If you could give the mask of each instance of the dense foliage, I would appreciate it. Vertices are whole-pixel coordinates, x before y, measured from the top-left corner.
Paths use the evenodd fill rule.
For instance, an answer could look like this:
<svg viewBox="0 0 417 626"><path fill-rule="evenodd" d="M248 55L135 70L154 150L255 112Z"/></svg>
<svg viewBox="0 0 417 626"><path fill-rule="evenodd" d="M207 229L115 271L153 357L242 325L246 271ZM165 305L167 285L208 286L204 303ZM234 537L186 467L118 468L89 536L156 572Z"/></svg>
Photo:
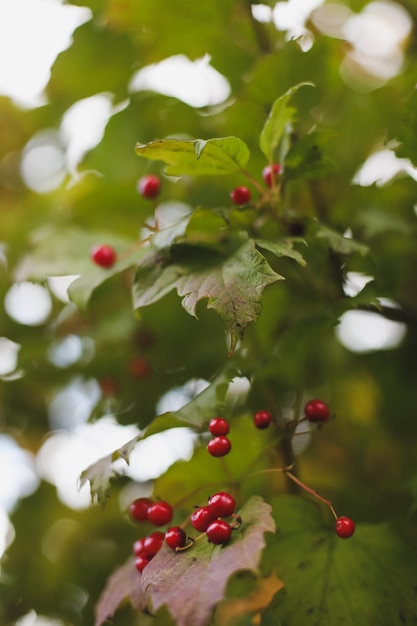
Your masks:
<svg viewBox="0 0 417 626"><path fill-rule="evenodd" d="M416 517L417 489L416 435L417 261L416 172L417 154L415 5L410 1L319 3L298 29L273 24L293 2L259 4L245 0L82 0L72 3L90 7L93 17L74 32L73 43L54 61L43 107L25 110L1 98L0 195L0 289L3 303L21 281L43 285L52 299L51 311L37 323L20 323L4 305L0 310L1 336L20 345L15 370L1 373L0 412L1 433L38 458L39 487L9 511L15 534L1 561L0 622L8 626L31 611L75 626L96 623L196 626L400 625L417 623ZM137 522L127 513L131 500L144 496L172 504L173 522L196 540L190 518L195 506L204 507L210 494L226 491L236 499L231 540L216 546L203 536L179 553L164 545L140 573L135 569L132 544L155 529L149 521ZM230 83L230 96L195 107L174 96L132 87L135 72L178 54L211 65ZM91 487L92 507L71 507L55 488L65 446L54 452L48 443L58 436L69 444L82 432L93 441L103 424L126 426L122 441L110 441L82 468L77 453L65 455L64 464L76 467L83 489ZM112 111L102 137L75 168L61 122L73 104L99 94L111 101ZM185 427L192 431L192 454L147 480L140 444L154 435ZM60 150L67 167L60 183L44 192L33 190L20 166L34 140ZM375 328L380 318L396 324L402 340L361 351L341 338L337 328L351 311L367 313ZM230 426L231 451L208 453L210 419L222 416ZM347 539L336 536L333 513L355 520L355 533ZM57 296L50 277L77 276L68 289L69 301ZM367 178L361 169L374 152L387 157ZM313 398L324 402L326 408L307 419L304 405ZM369 277L355 292L348 291L349 280L358 275ZM279 163L277 174L265 182L264 167ZM111 246L111 252L101 250L94 263L90 250L97 245ZM182 406L167 403L174 390L182 396ZM154 175L145 191L137 181ZM262 8L266 21L254 18Z"/></svg>

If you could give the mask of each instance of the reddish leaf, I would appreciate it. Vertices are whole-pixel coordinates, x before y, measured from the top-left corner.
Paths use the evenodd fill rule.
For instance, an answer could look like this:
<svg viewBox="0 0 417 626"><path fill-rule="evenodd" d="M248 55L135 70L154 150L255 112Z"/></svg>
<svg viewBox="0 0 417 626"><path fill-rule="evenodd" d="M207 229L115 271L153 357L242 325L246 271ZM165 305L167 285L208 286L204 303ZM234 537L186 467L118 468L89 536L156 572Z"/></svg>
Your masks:
<svg viewBox="0 0 417 626"><path fill-rule="evenodd" d="M119 606L124 600L129 598L133 593L137 593L137 588L140 587L140 576L137 571L134 564L134 559L131 558L122 566L115 571L108 580L105 588L100 597L95 610L96 615L95 626L100 626L105 622L111 619Z"/></svg>
<svg viewBox="0 0 417 626"><path fill-rule="evenodd" d="M141 578L142 592L132 596L132 602L134 606L156 612L162 605L166 605L178 626L203 626L209 622L213 609L224 597L228 580L235 572L243 570L256 570L265 544L263 533L275 531L275 524L271 514L271 507L258 496L253 496L245 505L241 512L243 523L241 529L234 532L230 544L224 547L211 545L202 537L188 552L176 553L164 547L144 570Z"/></svg>

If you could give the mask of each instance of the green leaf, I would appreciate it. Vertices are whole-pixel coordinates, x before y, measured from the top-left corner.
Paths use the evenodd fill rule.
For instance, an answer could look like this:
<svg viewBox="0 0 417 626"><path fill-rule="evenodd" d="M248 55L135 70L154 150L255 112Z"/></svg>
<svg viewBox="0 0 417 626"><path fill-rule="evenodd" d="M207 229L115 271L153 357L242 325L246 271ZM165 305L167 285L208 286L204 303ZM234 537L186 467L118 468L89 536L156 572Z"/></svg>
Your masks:
<svg viewBox="0 0 417 626"><path fill-rule="evenodd" d="M278 616L285 626L315 626L341 624L364 626L388 624L395 626L416 623L417 605L415 591L417 583L417 571L415 567L416 550L407 549L402 539L389 524L357 524L355 533L350 539L344 540L336 536L333 525L327 528L323 525L321 508L301 497L281 496L273 500L273 511L279 532L268 543L263 562L270 568L274 568L286 587L279 592L265 613L261 624L267 624L269 615Z"/></svg>
<svg viewBox="0 0 417 626"><path fill-rule="evenodd" d="M330 133L326 133L312 132L293 143L286 156L285 161L285 174L287 179L318 180L335 172L335 165L325 154L325 144L330 138Z"/></svg>
<svg viewBox="0 0 417 626"><path fill-rule="evenodd" d="M259 144L261 150L269 162L272 163L274 159L274 153L284 135L288 130L294 117L296 110L288 106L288 103L294 94L303 86L315 86L310 82L303 82L291 88L274 102L268 118L261 132Z"/></svg>
<svg viewBox="0 0 417 626"><path fill-rule="evenodd" d="M417 149L415 140L417 132L417 91L415 87L411 94L407 99L402 107L399 117L394 118L394 123L392 123L392 131L396 140L401 143L395 149L396 154L400 157L409 158L415 166L417 163Z"/></svg>
<svg viewBox="0 0 417 626"><path fill-rule="evenodd" d="M138 265L133 288L133 299L135 308L139 309L159 300L170 291L175 288L182 299L182 305L189 314L195 316L197 304L204 299L208 300L207 307L216 311L222 320L226 330L231 336L232 343L231 352L249 324L256 320L261 310L261 295L265 286L283 278L268 265L266 260L256 249L252 240L248 240L229 257L217 259L204 257L197 262L170 263L168 258L153 252Z"/></svg>
<svg viewBox="0 0 417 626"><path fill-rule="evenodd" d="M256 239L255 242L258 247L262 248L271 252L278 257L288 257L294 259L298 264L302 266L306 266L306 262L302 256L298 251L293 248L293 244L294 240L289 239L278 241L271 241L260 239ZM295 240L298 241L303 241L304 244L306 242L302 240Z"/></svg>
<svg viewBox="0 0 417 626"><path fill-rule="evenodd" d="M250 157L249 149L243 141L236 137L226 137L206 140L187 140L169 139L157 140L144 144L136 144L136 153L140 156L153 160L162 161L168 165L165 169L166 174L176 176L211 176L237 173L245 167Z"/></svg>
<svg viewBox="0 0 417 626"><path fill-rule="evenodd" d="M316 231L316 236L326 240L330 248L335 252L342 255L350 255L358 252L363 257L369 250L367 246L356 241L349 237L347 237L328 227L320 223Z"/></svg>

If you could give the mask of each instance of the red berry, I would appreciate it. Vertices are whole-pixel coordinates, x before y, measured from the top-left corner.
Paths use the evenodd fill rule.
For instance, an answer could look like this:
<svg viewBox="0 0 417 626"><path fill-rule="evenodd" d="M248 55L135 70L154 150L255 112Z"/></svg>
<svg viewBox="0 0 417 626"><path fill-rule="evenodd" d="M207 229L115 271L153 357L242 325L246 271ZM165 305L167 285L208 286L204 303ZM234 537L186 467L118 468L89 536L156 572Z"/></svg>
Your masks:
<svg viewBox="0 0 417 626"><path fill-rule="evenodd" d="M116 253L113 247L108 245L97 245L92 248L90 255L92 259L95 263L101 267L105 268L109 268L115 263L116 259Z"/></svg>
<svg viewBox="0 0 417 626"><path fill-rule="evenodd" d="M148 536L144 538L143 545L142 555L149 559L153 558L157 553L162 546L165 537L165 533L159 531L155 531Z"/></svg>
<svg viewBox="0 0 417 626"><path fill-rule="evenodd" d="M337 518L335 525L336 534L341 538L347 538L351 537L354 533L355 529L355 525L354 521L350 518L346 516L341 517Z"/></svg>
<svg viewBox="0 0 417 626"><path fill-rule="evenodd" d="M187 540L186 534L182 528L178 526L176 526L168 529L165 534L165 541L170 548L174 550L184 546Z"/></svg>
<svg viewBox="0 0 417 626"><path fill-rule="evenodd" d="M219 417L214 417L216 418L211 419L209 423L209 430L212 435L217 436L224 436L228 434L230 427L228 421L223 418Z"/></svg>
<svg viewBox="0 0 417 626"><path fill-rule="evenodd" d="M151 373L151 368L148 360L142 357L133 357L129 363L128 367L129 373L131 377L140 380L146 379Z"/></svg>
<svg viewBox="0 0 417 626"><path fill-rule="evenodd" d="M138 189L140 194L146 199L155 199L159 195L161 186L160 180L158 176L154 175L145 175L139 179L138 184Z"/></svg>
<svg viewBox="0 0 417 626"><path fill-rule="evenodd" d="M173 515L173 510L170 504L164 501L158 501L150 506L148 510L148 518L150 522L156 526L162 526L171 522Z"/></svg>
<svg viewBox="0 0 417 626"><path fill-rule="evenodd" d="M230 452L231 448L231 442L227 437L223 436L217 436L210 440L207 445L208 452L215 457L221 457L226 455Z"/></svg>
<svg viewBox="0 0 417 626"><path fill-rule="evenodd" d="M131 517L137 521L148 521L148 510L150 506L154 503L152 499L146 497L142 497L137 499L130 504L129 510Z"/></svg>
<svg viewBox="0 0 417 626"><path fill-rule="evenodd" d="M136 569L140 572L144 571L143 570L150 561L150 559L148 559L144 556L137 556L135 560L135 565Z"/></svg>
<svg viewBox="0 0 417 626"><path fill-rule="evenodd" d="M262 172L262 175L264 180L268 187L272 187L274 181L276 176L282 172L282 168L280 164L278 164L274 163L273 165L269 164L265 166Z"/></svg>
<svg viewBox="0 0 417 626"><path fill-rule="evenodd" d="M219 545L228 542L231 536L232 530L231 525L223 520L214 520L208 527L206 532L209 540L212 544Z"/></svg>
<svg viewBox="0 0 417 626"><path fill-rule="evenodd" d="M239 186L232 190L230 196L233 203L240 206L246 204L250 201L251 197L251 193L249 189L243 186Z"/></svg>
<svg viewBox="0 0 417 626"><path fill-rule="evenodd" d="M134 542L133 547L133 552L135 556L139 556L143 553L144 545L145 538L141 538Z"/></svg>
<svg viewBox="0 0 417 626"><path fill-rule="evenodd" d="M306 403L304 410L305 415L310 422L323 422L327 420L330 416L330 412L329 408L326 403L318 399L313 399Z"/></svg>
<svg viewBox="0 0 417 626"><path fill-rule="evenodd" d="M212 511L209 506L196 509L191 516L191 524L197 531L201 532L205 532L209 524L216 519L217 516Z"/></svg>
<svg viewBox="0 0 417 626"><path fill-rule="evenodd" d="M236 502L233 496L232 496L226 492L219 492L209 497L208 507L214 517L227 517L231 516L234 512L236 506Z"/></svg>
<svg viewBox="0 0 417 626"><path fill-rule="evenodd" d="M269 425L273 417L271 412L266 410L259 410L254 416L254 423L257 429L266 429Z"/></svg>

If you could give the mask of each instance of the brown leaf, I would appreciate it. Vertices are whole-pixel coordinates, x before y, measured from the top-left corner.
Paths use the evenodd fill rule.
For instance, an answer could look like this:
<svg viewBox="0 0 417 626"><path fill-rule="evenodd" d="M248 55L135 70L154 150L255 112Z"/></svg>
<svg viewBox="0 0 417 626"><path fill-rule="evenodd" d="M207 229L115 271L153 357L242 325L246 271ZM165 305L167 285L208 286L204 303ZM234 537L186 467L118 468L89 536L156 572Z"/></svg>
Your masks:
<svg viewBox="0 0 417 626"><path fill-rule="evenodd" d="M130 558L125 564L120 567L110 576L95 608L96 617L95 626L100 626L105 622L111 619L119 606L124 600L130 598L133 594L137 599L140 592L140 575L135 567L134 559Z"/></svg>
<svg viewBox="0 0 417 626"><path fill-rule="evenodd" d="M231 542L226 546L213 546L203 537L188 551L176 553L164 546L143 572L141 583L143 592L135 591L131 594L132 605L155 612L163 605L167 606L173 618L178 626L203 626L209 622L214 607L223 599L229 577L237 571L246 570L256 571L265 542L263 536L265 532L275 532L275 524L271 514L271 507L258 496L252 496L240 512L243 521L241 529L234 531Z"/></svg>
<svg viewBox="0 0 417 626"><path fill-rule="evenodd" d="M270 603L275 595L284 585L283 581L275 575L275 571L267 578L258 580L255 589L249 595L245 597L229 599L221 603L216 612L216 626L229 626L234 621L245 615L252 613L256 613L266 608Z"/></svg>

